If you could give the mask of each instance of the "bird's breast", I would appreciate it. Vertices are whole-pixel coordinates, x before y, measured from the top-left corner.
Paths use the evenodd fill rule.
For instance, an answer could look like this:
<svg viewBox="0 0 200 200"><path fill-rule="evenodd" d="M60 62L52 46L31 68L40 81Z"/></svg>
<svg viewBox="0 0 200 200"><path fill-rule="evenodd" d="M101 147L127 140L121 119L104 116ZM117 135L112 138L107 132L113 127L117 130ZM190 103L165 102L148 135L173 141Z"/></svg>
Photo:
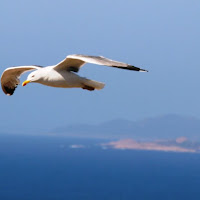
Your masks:
<svg viewBox="0 0 200 200"><path fill-rule="evenodd" d="M74 87L80 85L81 79L81 77L71 72L65 71L58 72L55 70L51 70L43 79L40 83L44 85L45 85L53 87L65 87L63 88Z"/></svg>

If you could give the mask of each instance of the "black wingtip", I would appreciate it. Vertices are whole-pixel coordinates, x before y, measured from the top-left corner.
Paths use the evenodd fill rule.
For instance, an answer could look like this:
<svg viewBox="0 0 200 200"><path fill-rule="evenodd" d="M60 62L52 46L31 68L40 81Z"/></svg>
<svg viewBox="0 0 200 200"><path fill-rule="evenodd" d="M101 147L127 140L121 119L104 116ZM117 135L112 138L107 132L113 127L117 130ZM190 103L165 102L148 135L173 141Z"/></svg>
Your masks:
<svg viewBox="0 0 200 200"><path fill-rule="evenodd" d="M113 65L112 67L120 68L121 69L130 70L144 72L148 72L148 70L143 69L136 67L132 65L122 66L115 66Z"/></svg>
<svg viewBox="0 0 200 200"><path fill-rule="evenodd" d="M144 72L149 72L149 71L144 69L140 69L139 71Z"/></svg>
<svg viewBox="0 0 200 200"><path fill-rule="evenodd" d="M143 69L136 67L132 65L128 65L127 69L137 71L144 72L148 72L148 70Z"/></svg>

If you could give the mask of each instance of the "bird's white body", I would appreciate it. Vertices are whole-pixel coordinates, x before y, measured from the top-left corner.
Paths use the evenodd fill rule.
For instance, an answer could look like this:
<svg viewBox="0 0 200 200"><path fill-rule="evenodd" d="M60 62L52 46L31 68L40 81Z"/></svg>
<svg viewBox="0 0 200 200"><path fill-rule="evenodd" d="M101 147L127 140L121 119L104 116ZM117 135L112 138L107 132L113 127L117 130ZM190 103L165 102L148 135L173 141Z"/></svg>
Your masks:
<svg viewBox="0 0 200 200"><path fill-rule="evenodd" d="M53 69L54 66L48 66L46 67L38 70L39 73L43 72L42 73L44 76L38 81L35 82L48 86L55 87L68 88L81 87L85 79L76 74L75 73L64 70L59 72Z"/></svg>
<svg viewBox="0 0 200 200"><path fill-rule="evenodd" d="M42 84L47 86L65 88L79 88L86 89L91 91L96 89L99 90L103 88L105 84L103 83L88 79L80 76L76 74L82 66L86 63L90 63L100 65L105 65L118 68L131 70L138 71L147 71L128 64L108 59L101 56L97 56L75 55L69 55L62 61L56 65L44 67L36 66L25 66L11 67L6 69L3 73L1 78L1 82L2 88L5 94L10 95L14 93L15 89L20 82L19 79L22 74L27 71L35 70L28 75L27 80L23 82L23 87L28 83L33 82Z"/></svg>
<svg viewBox="0 0 200 200"><path fill-rule="evenodd" d="M81 88L86 89L85 86L93 87L97 89L102 89L104 86L104 84L99 82L95 81L82 77L77 74L76 74L73 72L65 70L58 70L60 71L55 70L55 66L47 66L47 67L39 69L39 70L32 72L33 73L36 75L38 74L42 75L38 80L34 81L33 82L42 84L48 86L52 87L67 88Z"/></svg>

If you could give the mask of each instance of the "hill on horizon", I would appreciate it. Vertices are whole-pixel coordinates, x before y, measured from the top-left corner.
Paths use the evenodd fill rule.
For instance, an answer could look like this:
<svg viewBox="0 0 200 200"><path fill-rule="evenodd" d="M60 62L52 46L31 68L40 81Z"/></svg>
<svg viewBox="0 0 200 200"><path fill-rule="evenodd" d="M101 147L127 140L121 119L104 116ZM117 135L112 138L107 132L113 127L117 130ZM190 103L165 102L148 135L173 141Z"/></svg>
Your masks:
<svg viewBox="0 0 200 200"><path fill-rule="evenodd" d="M149 140L162 139L174 139L178 137L186 137L192 140L200 140L200 120L196 118L192 117L184 116L173 114L170 114L161 116L157 117L154 117L142 120L134 121L122 119L118 119L105 122L97 125L79 124L70 125L57 128L51 131L52 134L56 134L68 136L73 137L99 138L114 139L120 139L129 138Z"/></svg>

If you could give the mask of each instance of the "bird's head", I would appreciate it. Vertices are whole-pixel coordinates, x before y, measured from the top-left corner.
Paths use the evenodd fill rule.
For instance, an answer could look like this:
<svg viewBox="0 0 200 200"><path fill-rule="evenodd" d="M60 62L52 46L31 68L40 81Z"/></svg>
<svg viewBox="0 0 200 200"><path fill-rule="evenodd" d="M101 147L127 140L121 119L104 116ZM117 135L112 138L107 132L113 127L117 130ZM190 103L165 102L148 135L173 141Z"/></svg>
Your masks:
<svg viewBox="0 0 200 200"><path fill-rule="evenodd" d="M40 70L37 70L32 72L28 75L26 82L25 80L22 84L22 86L24 86L31 82L39 82L41 78L41 74L37 72Z"/></svg>

